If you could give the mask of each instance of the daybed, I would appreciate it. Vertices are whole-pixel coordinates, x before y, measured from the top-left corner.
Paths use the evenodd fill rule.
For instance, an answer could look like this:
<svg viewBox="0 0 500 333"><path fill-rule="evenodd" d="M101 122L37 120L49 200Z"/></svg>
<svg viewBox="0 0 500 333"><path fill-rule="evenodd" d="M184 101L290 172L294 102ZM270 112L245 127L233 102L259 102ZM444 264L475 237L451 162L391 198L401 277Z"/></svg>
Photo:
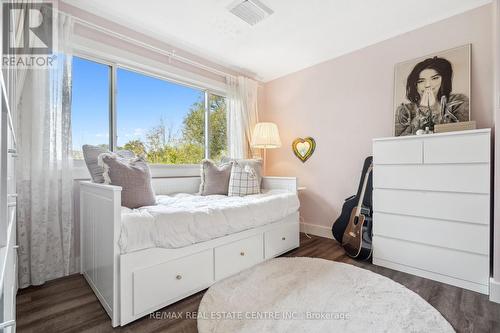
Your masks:
<svg viewBox="0 0 500 333"><path fill-rule="evenodd" d="M121 206L121 187L87 182L80 182L81 271L111 318L113 327L123 325L206 288L215 282L265 260L279 255L299 246L299 227L298 200L296 196L297 183L295 178L273 177L263 177L262 184L263 194L239 198L218 196L202 197L193 194L199 190L200 177L154 178L153 183L159 205L132 210Z"/></svg>

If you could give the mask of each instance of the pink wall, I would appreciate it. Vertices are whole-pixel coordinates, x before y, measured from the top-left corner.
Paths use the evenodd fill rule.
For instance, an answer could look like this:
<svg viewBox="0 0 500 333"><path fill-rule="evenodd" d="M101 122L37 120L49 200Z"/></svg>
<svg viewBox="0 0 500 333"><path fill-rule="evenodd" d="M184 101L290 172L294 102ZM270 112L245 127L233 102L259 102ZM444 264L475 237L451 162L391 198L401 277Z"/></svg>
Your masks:
<svg viewBox="0 0 500 333"><path fill-rule="evenodd" d="M344 199L356 191L364 158L371 153L371 140L376 137L393 136L393 83L394 67L396 63L469 43L472 43L472 72L471 113L479 128L493 127L493 76L492 69L493 57L492 36L493 10L491 4L427 26L275 80L265 84L263 108L261 108L261 120L272 121L278 124L283 145L281 149L268 150L267 175L293 175L299 177L299 185L308 187L301 195L301 213L306 223L330 227L340 212ZM290 145L293 138L311 136L316 139L317 149L309 161L304 164L294 157Z"/></svg>

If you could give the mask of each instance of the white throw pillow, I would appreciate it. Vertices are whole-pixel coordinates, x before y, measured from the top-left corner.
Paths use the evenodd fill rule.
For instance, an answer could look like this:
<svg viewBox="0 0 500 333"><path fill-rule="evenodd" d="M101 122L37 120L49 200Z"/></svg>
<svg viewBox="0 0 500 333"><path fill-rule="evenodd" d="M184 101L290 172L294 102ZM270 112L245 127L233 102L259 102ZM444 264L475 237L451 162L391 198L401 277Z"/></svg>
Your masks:
<svg viewBox="0 0 500 333"><path fill-rule="evenodd" d="M228 196L243 196L260 193L260 184L259 177L255 169L248 165L244 165L237 162L232 162L231 176L229 181Z"/></svg>

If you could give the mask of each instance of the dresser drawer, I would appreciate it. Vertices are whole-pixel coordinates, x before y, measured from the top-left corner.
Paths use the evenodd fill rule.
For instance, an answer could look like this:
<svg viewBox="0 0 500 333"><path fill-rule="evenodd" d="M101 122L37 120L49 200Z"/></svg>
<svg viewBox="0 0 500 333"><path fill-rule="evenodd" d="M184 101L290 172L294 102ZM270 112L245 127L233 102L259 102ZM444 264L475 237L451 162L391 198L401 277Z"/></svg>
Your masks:
<svg viewBox="0 0 500 333"><path fill-rule="evenodd" d="M283 225L269 231L265 232L265 258L268 259L276 256L287 251L299 246L299 223L288 223Z"/></svg>
<svg viewBox="0 0 500 333"><path fill-rule="evenodd" d="M463 135L439 136L426 138L424 141L424 163L490 163L490 133L479 133L481 134Z"/></svg>
<svg viewBox="0 0 500 333"><path fill-rule="evenodd" d="M457 193L445 192L433 192L415 191L384 189L374 189L373 194L373 211L379 212L430 218L484 224L489 225L490 221L489 214L490 195L482 194Z"/></svg>
<svg viewBox="0 0 500 333"><path fill-rule="evenodd" d="M134 307L133 311L135 315L143 313L160 305L165 304L174 299L180 298L191 293L196 290L200 290L210 285L213 281L213 249L205 251L136 271L133 274L133 287Z"/></svg>
<svg viewBox="0 0 500 333"><path fill-rule="evenodd" d="M393 141L389 140L375 141L373 143L373 164L420 164L423 162L422 157L423 156L422 149L422 141L418 139L404 139L406 140Z"/></svg>
<svg viewBox="0 0 500 333"><path fill-rule="evenodd" d="M489 164L434 164L432 165L376 165L374 169L373 184L373 188L387 188L411 190L420 190L441 191L456 192L479 193L489 194L490 190L490 168Z"/></svg>
<svg viewBox="0 0 500 333"><path fill-rule="evenodd" d="M481 255L432 246L378 236L373 236L373 253L374 261L380 259L430 272L471 282L482 285L488 285L489 279L489 259L487 255Z"/></svg>
<svg viewBox="0 0 500 333"><path fill-rule="evenodd" d="M485 224L481 224L465 223L452 221L431 219L418 217L398 215L375 212L373 218L373 234L377 236L383 236L453 249L486 255L489 255L489 227Z"/></svg>
<svg viewBox="0 0 500 333"><path fill-rule="evenodd" d="M263 251L263 236L261 234L215 248L214 252L215 260L215 279L218 280L224 278L260 262L264 260Z"/></svg>

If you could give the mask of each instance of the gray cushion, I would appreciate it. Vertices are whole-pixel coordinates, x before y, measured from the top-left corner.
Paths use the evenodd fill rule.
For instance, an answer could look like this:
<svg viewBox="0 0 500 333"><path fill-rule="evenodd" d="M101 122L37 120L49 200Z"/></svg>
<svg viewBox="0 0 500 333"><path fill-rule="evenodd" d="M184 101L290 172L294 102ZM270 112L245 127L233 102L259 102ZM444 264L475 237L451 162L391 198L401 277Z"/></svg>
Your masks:
<svg viewBox="0 0 500 333"><path fill-rule="evenodd" d="M146 206L154 205L156 201L155 194L151 182L151 175L149 167L142 157L138 157L131 159L122 158L116 154L110 153L104 153L99 156L99 164L103 167L104 171L103 175L105 183L122 187L121 196L121 205L130 208L136 208Z"/></svg>
<svg viewBox="0 0 500 333"><path fill-rule="evenodd" d="M241 162L233 161L232 164L231 174L229 184L228 192L228 196L243 196L260 193L260 183L255 169L249 164L245 164Z"/></svg>
<svg viewBox="0 0 500 333"><path fill-rule="evenodd" d="M84 145L82 147L84 159L90 174L93 182L98 183L104 183L103 173L103 169L98 163L98 156L103 153L110 153L110 151L104 148L98 146L90 145ZM121 150L116 153L120 156L124 158L135 158L135 154L133 152L126 150Z"/></svg>
<svg viewBox="0 0 500 333"><path fill-rule="evenodd" d="M237 162L243 168L248 165L249 166L255 170L257 177L259 187L260 189L262 178L262 160L260 159L232 159L227 157L223 157L221 161L221 163Z"/></svg>
<svg viewBox="0 0 500 333"><path fill-rule="evenodd" d="M218 166L211 160L203 160L201 164L201 174L200 195L204 196L209 195L213 195L217 194L222 195L227 195L228 191L229 181L231 173L231 163L225 163Z"/></svg>

